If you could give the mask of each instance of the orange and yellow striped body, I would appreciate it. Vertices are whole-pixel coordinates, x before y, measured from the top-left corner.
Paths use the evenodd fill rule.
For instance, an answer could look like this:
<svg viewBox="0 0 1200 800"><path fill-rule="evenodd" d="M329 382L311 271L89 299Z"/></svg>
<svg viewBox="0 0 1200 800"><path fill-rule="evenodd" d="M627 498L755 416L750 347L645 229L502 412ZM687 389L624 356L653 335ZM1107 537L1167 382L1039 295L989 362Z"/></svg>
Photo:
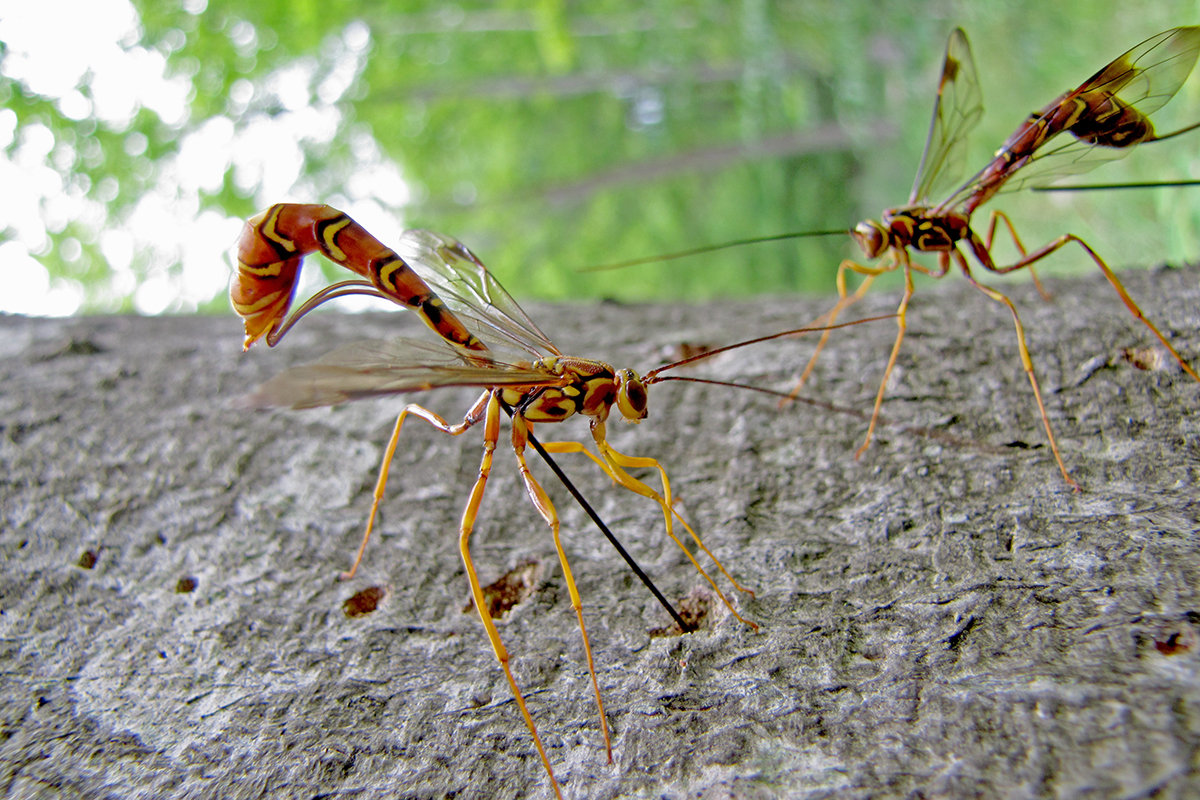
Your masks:
<svg viewBox="0 0 1200 800"><path fill-rule="evenodd" d="M327 205L279 203L248 220L238 241L238 268L229 293L232 305L245 322L244 350L265 335L273 345L272 335L284 321L292 302L301 263L307 254L318 252L340 265L368 279L374 287L394 301L415 311L443 339L464 350L486 352L486 347L443 302L407 263L345 214Z"/></svg>

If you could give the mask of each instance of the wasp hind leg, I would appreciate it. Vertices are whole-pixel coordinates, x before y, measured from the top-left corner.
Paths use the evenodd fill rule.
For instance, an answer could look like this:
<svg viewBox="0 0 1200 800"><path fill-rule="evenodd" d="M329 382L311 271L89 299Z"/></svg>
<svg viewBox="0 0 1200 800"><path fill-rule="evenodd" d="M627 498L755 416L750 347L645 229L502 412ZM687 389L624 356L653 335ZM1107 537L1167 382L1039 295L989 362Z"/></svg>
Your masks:
<svg viewBox="0 0 1200 800"><path fill-rule="evenodd" d="M481 400L486 404L484 451L478 475L460 523L460 550L469 582L473 600L497 659L507 679L514 697L532 737L557 798L562 799L561 791L541 740L519 687L511 671L509 655L499 635L492 617L470 554L469 540L483 497L499 435L500 425L500 404L497 394L489 391Z"/></svg>
<svg viewBox="0 0 1200 800"><path fill-rule="evenodd" d="M599 714L608 762L613 764L611 741L591 648L586 632L582 610L582 602L564 549L560 539L560 526L556 511L549 497L533 476L526 461L524 453L532 425L518 415L513 416L512 447L518 461L519 470L528 495L538 512L550 527L573 607L576 613Z"/></svg>
<svg viewBox="0 0 1200 800"><path fill-rule="evenodd" d="M1027 375L1035 397L1051 449L1065 481L1077 492L1082 491L1081 486L1069 473L1063 460L1051 426L1028 348L1024 328L1015 305L1007 296L992 288L978 282L970 272L966 259L961 253L955 251L956 258L965 277L973 286L993 300L1006 306L1011 313L1016 331L1020 357L1023 368Z"/></svg>
<svg viewBox="0 0 1200 800"><path fill-rule="evenodd" d="M1003 221L1012 240L1022 259L1027 258L1027 250L1020 239L1012 222L1008 215L1001 211L996 210L991 213L987 230L984 240L984 248L990 253L994 241L994 237L998 222ZM1053 299L1051 294L1046 290L1041 282L1033 265L1029 264L1024 268L1028 269L1035 286L1044 301L1049 302Z"/></svg>
<svg viewBox="0 0 1200 800"><path fill-rule="evenodd" d="M1147 318L1111 269L1087 243L1073 234L1064 234L1041 248L1024 256L1011 266L997 268L986 254L979 259L986 269L1003 275L1020 269L1031 269L1032 265L1042 260L1071 242L1077 243L1101 270L1115 290L1130 313L1150 330L1168 350L1186 373L1195 380L1200 381L1200 375L1190 366L1170 343L1162 332ZM975 246L976 252L979 256L979 247Z"/></svg>
<svg viewBox="0 0 1200 800"><path fill-rule="evenodd" d="M409 414L420 417L437 429L452 436L457 436L474 426L483 418L490 393L484 393L464 417L460 424L451 425L436 413L416 404L409 404L399 413L382 460L373 495L373 500L364 534L351 569L340 574L340 580L348 580L354 577L365 553L365 549L372 533L379 506L383 499L391 465L404 421Z"/></svg>

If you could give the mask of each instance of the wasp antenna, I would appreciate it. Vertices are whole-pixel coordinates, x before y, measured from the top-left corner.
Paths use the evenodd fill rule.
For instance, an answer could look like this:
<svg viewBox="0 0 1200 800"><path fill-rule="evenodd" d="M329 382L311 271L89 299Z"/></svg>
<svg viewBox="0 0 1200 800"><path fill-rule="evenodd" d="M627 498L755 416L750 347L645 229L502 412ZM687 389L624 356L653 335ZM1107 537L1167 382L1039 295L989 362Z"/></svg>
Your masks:
<svg viewBox="0 0 1200 800"><path fill-rule="evenodd" d="M659 379L660 382L673 381L698 383L747 390L804 404L834 413L842 414L866 421L870 419L871 415L855 408L843 406L802 395L741 383L686 376L669 376ZM1003 455L1011 451L1007 448L988 444L977 440L959 437L933 428L899 423L881 415L876 418L877 426L890 426L902 433L914 435L943 443L950 446L982 452L995 455Z"/></svg>
<svg viewBox="0 0 1200 800"><path fill-rule="evenodd" d="M897 318L897 313L864 318L848 322L824 326L812 326L788 330L736 343L704 352L679 361L674 362L650 371L643 377L643 383L649 385L674 378L664 378L658 377L662 372L715 356L728 351L785 337L800 335L805 333L829 331L865 323Z"/></svg>
<svg viewBox="0 0 1200 800"><path fill-rule="evenodd" d="M586 273L613 270L650 263L654 263L678 259L747 245L804 238L838 235L848 235L850 231L843 229L833 230L796 232L760 237L747 238L718 244L704 246L666 254L644 257L610 264L585 267L576 271L580 273Z"/></svg>
<svg viewBox="0 0 1200 800"><path fill-rule="evenodd" d="M1169 188L1187 187L1200 185L1200 180L1181 180L1179 181L1144 182L1072 185L1036 187L1032 191L1041 192L1057 192L1103 190L1126 189Z"/></svg>

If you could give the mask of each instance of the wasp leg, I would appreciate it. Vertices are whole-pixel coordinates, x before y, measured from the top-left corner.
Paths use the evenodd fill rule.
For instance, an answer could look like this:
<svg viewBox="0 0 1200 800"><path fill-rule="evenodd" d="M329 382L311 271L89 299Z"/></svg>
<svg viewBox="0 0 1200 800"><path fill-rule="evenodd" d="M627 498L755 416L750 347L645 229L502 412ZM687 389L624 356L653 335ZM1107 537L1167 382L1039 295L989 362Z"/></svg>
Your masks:
<svg viewBox="0 0 1200 800"><path fill-rule="evenodd" d="M1081 487L1070 475L1061 456L1048 416L1027 345L1024 329L1015 306L1007 296L992 288L979 283L970 272L969 266L964 256L956 250L955 257L966 279L976 288L993 300L1008 307L1012 315L1016 331L1021 362L1031 384L1053 454L1063 476L1076 492L1081 491Z"/></svg>
<svg viewBox="0 0 1200 800"><path fill-rule="evenodd" d="M518 461L520 473L530 499L538 512L550 527L573 607L577 616L589 671L593 685L608 761L613 764L610 736L589 641L586 632L582 610L582 602L564 549L560 539L560 526L556 511L549 497L530 472L524 453L532 425L518 414L513 417L512 447Z"/></svg>
<svg viewBox="0 0 1200 800"><path fill-rule="evenodd" d="M893 252L898 263L904 268L905 290L897 312L898 332L881 381L864 441L855 454L856 459L860 459L871 444L890 376L895 366L906 331L906 310L914 290L911 261L906 250L894 248Z"/></svg>
<svg viewBox="0 0 1200 800"><path fill-rule="evenodd" d="M1070 242L1074 242L1082 247L1104 274L1118 294L1131 314L1149 328L1176 359L1184 371L1194 379L1200 382L1200 376L1183 358L1160 331L1144 314L1109 267L1088 244L1074 234L1064 234L1041 248L1025 256L1013 265L1005 267L996 267L984 249L985 257L980 257L981 263L988 269L999 274L1004 274L1020 269L1028 268L1033 264L1045 258ZM972 244L979 258L979 245Z"/></svg>
<svg viewBox="0 0 1200 800"><path fill-rule="evenodd" d="M479 422L483 417L490 393L485 392L463 418L463 422L453 426L435 413L416 404L409 404L399 414L382 460L374 492L373 501L365 531L353 565L350 570L341 574L340 579L347 580L353 578L363 558L366 546L371 535L378 508L383 498L391 464L404 420L410 414L420 417L439 430L453 436L461 434Z"/></svg>
<svg viewBox="0 0 1200 800"><path fill-rule="evenodd" d="M836 279L839 299L832 309L816 319L812 325L822 324L833 326L841 312L862 298L878 276L896 268L897 264L893 263L887 266L875 268L868 267L849 260L844 260L839 266ZM810 376L821 353L826 345L832 330L824 330L811 357L788 398L780 401L780 408L795 399ZM865 276L863 281L853 295L847 295L845 272L848 270Z"/></svg>
<svg viewBox="0 0 1200 800"><path fill-rule="evenodd" d="M995 210L990 214L987 232L984 238L984 246L990 253L994 240L994 236L998 221L1003 221L1015 246L1023 259L1027 256L1027 251L1020 239L1010 218L1003 211ZM1035 286L1044 301L1050 302L1053 298L1051 294L1045 289L1039 278L1033 265L1029 264L1027 266Z"/></svg>
<svg viewBox="0 0 1200 800"><path fill-rule="evenodd" d="M473 600L496 656L505 674L513 694L530 732L557 797L561 800L562 795L545 750L521 692L511 671L508 653L499 635L488 608L469 550L469 539L482 501L494 454L499 439L500 419L500 405L498 395L490 390L482 399L486 405L484 452L478 474L460 524L460 551L470 585Z"/></svg>
<svg viewBox="0 0 1200 800"><path fill-rule="evenodd" d="M604 438L604 423L592 422L593 436L603 457L594 454L580 442L562 442L542 443L548 451L557 454L582 453L598 465L615 483L636 494L653 500L659 504L664 514L666 533L682 550L696 569L707 581L733 615L740 621L756 631L758 626L740 615L713 579L674 533L673 519L678 519L701 550L709 556L735 588L753 596L753 592L739 584L728 572L691 527L673 507L669 482L665 469L655 459L630 457L620 453L607 444ZM663 484L663 496L628 474L625 468L651 468L659 471Z"/></svg>

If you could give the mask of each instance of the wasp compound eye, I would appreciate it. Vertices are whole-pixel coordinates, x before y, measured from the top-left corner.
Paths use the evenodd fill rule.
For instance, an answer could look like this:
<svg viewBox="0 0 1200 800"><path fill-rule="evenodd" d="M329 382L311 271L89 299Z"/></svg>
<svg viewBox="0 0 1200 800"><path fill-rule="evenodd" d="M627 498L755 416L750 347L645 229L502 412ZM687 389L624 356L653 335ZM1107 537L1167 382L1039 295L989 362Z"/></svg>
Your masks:
<svg viewBox="0 0 1200 800"><path fill-rule="evenodd" d="M621 369L616 372L617 390L617 406L624 418L633 422L637 422L647 417L648 393L642 379L631 369Z"/></svg>

